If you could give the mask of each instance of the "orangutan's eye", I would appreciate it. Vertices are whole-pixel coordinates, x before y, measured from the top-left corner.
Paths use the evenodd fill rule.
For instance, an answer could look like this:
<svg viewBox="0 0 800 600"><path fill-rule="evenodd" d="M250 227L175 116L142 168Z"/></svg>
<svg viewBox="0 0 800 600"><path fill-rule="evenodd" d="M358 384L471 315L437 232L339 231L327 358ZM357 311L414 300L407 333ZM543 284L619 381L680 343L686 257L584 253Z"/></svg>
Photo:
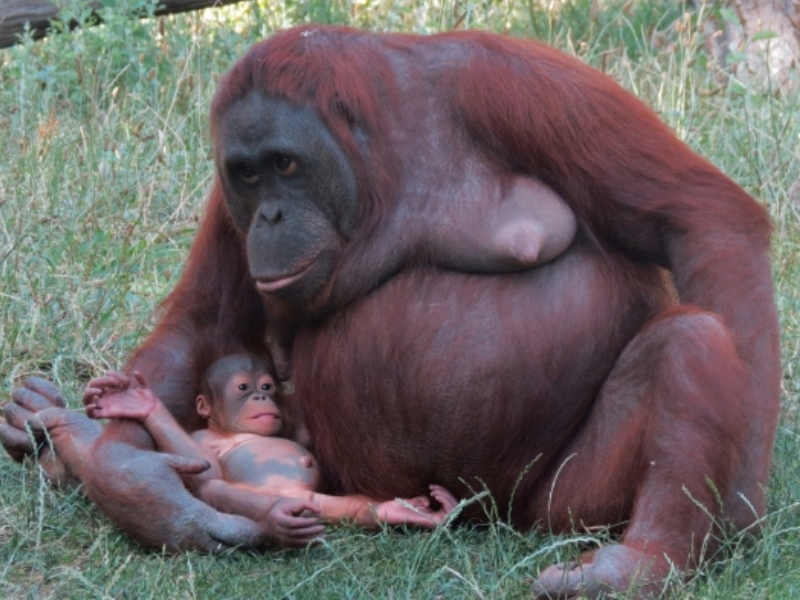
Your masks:
<svg viewBox="0 0 800 600"><path fill-rule="evenodd" d="M247 384L243 383L239 383L237 387L240 391L246 391L248 388Z"/></svg>
<svg viewBox="0 0 800 600"><path fill-rule="evenodd" d="M298 165L294 159L284 155L277 155L274 160L274 169L281 175L291 175L297 171Z"/></svg>
<svg viewBox="0 0 800 600"><path fill-rule="evenodd" d="M273 388L273 386L272 385L268 383L265 383L261 385L261 390L265 392L268 392L272 390Z"/></svg>
<svg viewBox="0 0 800 600"><path fill-rule="evenodd" d="M258 174L256 170L252 167L246 164L238 165L237 172L238 176L244 183L248 184L252 184L258 182Z"/></svg>

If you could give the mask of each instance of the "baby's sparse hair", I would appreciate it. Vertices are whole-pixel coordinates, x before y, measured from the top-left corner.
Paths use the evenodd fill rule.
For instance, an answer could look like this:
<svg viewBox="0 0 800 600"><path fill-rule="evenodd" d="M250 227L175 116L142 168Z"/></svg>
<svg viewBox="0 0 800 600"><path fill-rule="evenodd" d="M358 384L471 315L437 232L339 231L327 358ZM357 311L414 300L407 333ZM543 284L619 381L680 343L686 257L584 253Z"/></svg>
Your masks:
<svg viewBox="0 0 800 600"><path fill-rule="evenodd" d="M242 352L222 357L210 364L200 380L201 393L214 402L218 400L221 393L220 384L228 381L231 376L243 368L243 361L249 362L244 368L251 371L258 367L262 368L274 378L273 371L269 362L251 353Z"/></svg>
<svg viewBox="0 0 800 600"><path fill-rule="evenodd" d="M204 396L215 407L220 400L223 390L216 388L228 381L231 376L242 368L249 370L257 368L262 368L272 377L275 384L274 390L270 395L282 412L282 426L279 435L283 437L291 437L295 421L292 412L281 394L272 363L266 355L258 354L244 350L220 356L212 360L207 358L207 366L198 378L198 393ZM243 365L242 360L247 361L247 364ZM211 353L205 356L210 357Z"/></svg>

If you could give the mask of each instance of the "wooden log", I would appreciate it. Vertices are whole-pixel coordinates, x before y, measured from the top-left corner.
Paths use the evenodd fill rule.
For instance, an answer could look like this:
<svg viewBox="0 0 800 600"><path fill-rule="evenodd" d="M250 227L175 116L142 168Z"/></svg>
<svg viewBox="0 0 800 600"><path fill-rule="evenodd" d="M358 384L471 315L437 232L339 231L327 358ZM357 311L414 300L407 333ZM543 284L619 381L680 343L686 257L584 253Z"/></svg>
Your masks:
<svg viewBox="0 0 800 600"><path fill-rule="evenodd" d="M38 39L47 35L52 22L58 20L62 7L77 0L0 0L0 48L8 47L15 44L19 41L19 37L24 31L26 23L30 23L30 28L33 38ZM242 0L159 0L156 15L184 12L214 6L219 6L236 3ZM92 9L100 9L103 5L98 1L90 1L85 4ZM71 22L66 24L71 28L87 24Z"/></svg>

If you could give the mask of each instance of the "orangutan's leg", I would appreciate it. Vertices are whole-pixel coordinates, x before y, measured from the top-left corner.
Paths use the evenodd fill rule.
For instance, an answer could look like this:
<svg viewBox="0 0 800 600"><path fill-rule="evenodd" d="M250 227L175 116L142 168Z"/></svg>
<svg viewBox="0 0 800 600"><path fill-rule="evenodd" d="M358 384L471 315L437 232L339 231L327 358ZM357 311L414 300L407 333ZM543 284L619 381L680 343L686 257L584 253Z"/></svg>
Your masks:
<svg viewBox="0 0 800 600"><path fill-rule="evenodd" d="M270 543L279 546L301 546L310 543L309 537L282 537L275 527L277 519L268 515L258 522L243 516L223 513L195 498L184 485L180 475L199 472L208 466L204 462L153 451L152 439L139 424L125 420L112 420L105 428L81 412L65 409L58 389L49 382L33 378L13 392L13 401L3 408L7 424L0 426L0 440L10 455L17 460L38 454L38 460L54 483L61 486L82 483L89 498L118 526L143 545L169 551L195 550L214 552L237 546L255 547Z"/></svg>
<svg viewBox="0 0 800 600"><path fill-rule="evenodd" d="M743 473L753 461L745 462L742 457L753 450L748 434L750 394L747 366L738 358L730 333L717 316L687 308L673 308L651 321L627 347L610 375L585 426L554 469L547 489L543 489L534 508L554 531L581 530L584 526L617 525L630 518L620 544L602 547L585 555L577 563L552 565L541 573L534 589L544 597L594 596L608 590L638 589L637 595L645 597L658 591L671 569L688 570L715 546L708 535L714 533L715 518L731 519L740 527L745 524L742 507L749 504L738 498L734 484L748 481L747 492L758 488L758 473ZM760 498L751 498L752 506L764 506ZM759 517L750 510L750 523ZM769 463L769 452L759 458Z"/></svg>

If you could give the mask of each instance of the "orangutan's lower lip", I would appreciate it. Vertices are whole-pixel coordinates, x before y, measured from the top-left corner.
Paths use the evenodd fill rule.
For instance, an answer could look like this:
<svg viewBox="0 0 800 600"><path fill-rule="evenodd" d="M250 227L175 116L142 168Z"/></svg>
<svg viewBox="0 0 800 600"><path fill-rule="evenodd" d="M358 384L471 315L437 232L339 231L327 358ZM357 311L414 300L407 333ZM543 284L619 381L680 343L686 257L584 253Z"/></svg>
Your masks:
<svg viewBox="0 0 800 600"><path fill-rule="evenodd" d="M256 279L256 289L262 294L269 294L287 287L300 280L311 267L313 260L312 263L293 274L288 276L275 279L270 279L262 278Z"/></svg>
<svg viewBox="0 0 800 600"><path fill-rule="evenodd" d="M267 419L271 419L275 420L279 419L278 415L277 415L270 413L263 413L261 414L255 415L255 416L251 418L255 420Z"/></svg>

